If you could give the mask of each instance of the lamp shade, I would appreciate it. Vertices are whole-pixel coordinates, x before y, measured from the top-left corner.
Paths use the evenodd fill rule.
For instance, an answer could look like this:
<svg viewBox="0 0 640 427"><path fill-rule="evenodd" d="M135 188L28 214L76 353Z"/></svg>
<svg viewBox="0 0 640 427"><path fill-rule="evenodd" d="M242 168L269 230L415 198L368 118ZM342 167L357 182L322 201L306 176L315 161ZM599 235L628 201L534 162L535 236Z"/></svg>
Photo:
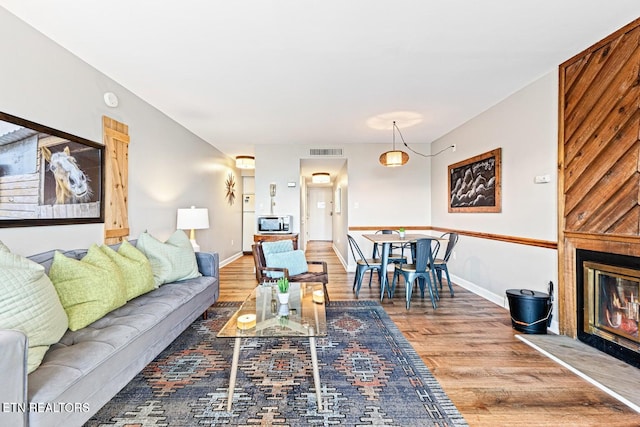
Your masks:
<svg viewBox="0 0 640 427"><path fill-rule="evenodd" d="M312 174L312 182L318 184L323 184L330 183L330 174L326 172L318 172Z"/></svg>
<svg viewBox="0 0 640 427"><path fill-rule="evenodd" d="M388 167L392 167L401 166L407 163L409 159L409 155L405 152L400 150L396 150L395 145L395 133L397 129L402 140L405 145L404 139L395 121L394 120L392 124L393 134L393 149L384 153L380 155L379 160L382 165Z"/></svg>
<svg viewBox="0 0 640 427"><path fill-rule="evenodd" d="M409 159L409 157L407 153L403 151L397 150L388 151L380 155L379 159L380 163L384 166L390 167L399 166L406 164Z"/></svg>
<svg viewBox="0 0 640 427"><path fill-rule="evenodd" d="M255 158L252 156L237 156L236 159L236 167L240 169L255 169Z"/></svg>
<svg viewBox="0 0 640 427"><path fill-rule="evenodd" d="M178 209L177 214L177 229L187 230L200 229L205 229L209 228L208 208L196 208L193 206L190 208Z"/></svg>

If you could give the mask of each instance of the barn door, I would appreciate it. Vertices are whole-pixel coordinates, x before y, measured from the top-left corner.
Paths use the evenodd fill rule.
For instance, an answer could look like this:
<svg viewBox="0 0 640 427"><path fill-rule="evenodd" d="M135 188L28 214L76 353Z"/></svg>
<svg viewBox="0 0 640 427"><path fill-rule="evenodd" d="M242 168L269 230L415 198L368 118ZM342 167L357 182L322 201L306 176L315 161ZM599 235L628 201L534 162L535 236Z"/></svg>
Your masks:
<svg viewBox="0 0 640 427"><path fill-rule="evenodd" d="M121 242L129 235L128 214L127 202L128 198L128 147L129 141L128 126L113 119L103 116L103 141L106 147L105 170L105 221L104 225L105 233L105 244L113 244Z"/></svg>

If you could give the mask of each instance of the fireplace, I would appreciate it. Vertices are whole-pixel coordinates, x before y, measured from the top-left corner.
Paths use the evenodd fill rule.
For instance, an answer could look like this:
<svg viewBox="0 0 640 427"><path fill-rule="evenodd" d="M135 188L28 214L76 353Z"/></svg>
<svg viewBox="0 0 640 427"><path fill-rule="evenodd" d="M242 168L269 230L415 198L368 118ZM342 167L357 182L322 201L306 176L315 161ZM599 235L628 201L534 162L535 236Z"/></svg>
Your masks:
<svg viewBox="0 0 640 427"><path fill-rule="evenodd" d="M639 295L640 291L640 258L624 255L577 249L576 254L577 325L578 339L600 350L634 366L640 368L640 337L638 331L638 324L640 317Z"/></svg>

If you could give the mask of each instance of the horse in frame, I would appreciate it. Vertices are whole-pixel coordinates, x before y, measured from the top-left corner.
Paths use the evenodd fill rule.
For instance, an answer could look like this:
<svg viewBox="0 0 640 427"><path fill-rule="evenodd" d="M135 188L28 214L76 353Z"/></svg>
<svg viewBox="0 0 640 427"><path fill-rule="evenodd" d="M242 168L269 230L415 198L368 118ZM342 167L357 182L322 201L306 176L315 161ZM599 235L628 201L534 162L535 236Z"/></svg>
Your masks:
<svg viewBox="0 0 640 427"><path fill-rule="evenodd" d="M64 150L53 153L46 147L41 147L44 157L49 163L48 169L53 173L55 180L56 186L55 190L56 194L55 204L67 204L84 203L90 200L92 193L87 176L79 167L75 158L70 153L69 147L65 146Z"/></svg>

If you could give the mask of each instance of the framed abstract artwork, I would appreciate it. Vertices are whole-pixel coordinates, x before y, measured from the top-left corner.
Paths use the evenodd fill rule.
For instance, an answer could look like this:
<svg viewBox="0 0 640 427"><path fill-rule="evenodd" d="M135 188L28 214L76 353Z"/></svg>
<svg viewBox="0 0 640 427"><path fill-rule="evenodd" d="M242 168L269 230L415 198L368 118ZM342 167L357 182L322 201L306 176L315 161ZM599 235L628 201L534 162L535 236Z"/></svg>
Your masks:
<svg viewBox="0 0 640 427"><path fill-rule="evenodd" d="M448 193L449 197L448 212L501 212L501 147L448 166L449 177L448 182Z"/></svg>

